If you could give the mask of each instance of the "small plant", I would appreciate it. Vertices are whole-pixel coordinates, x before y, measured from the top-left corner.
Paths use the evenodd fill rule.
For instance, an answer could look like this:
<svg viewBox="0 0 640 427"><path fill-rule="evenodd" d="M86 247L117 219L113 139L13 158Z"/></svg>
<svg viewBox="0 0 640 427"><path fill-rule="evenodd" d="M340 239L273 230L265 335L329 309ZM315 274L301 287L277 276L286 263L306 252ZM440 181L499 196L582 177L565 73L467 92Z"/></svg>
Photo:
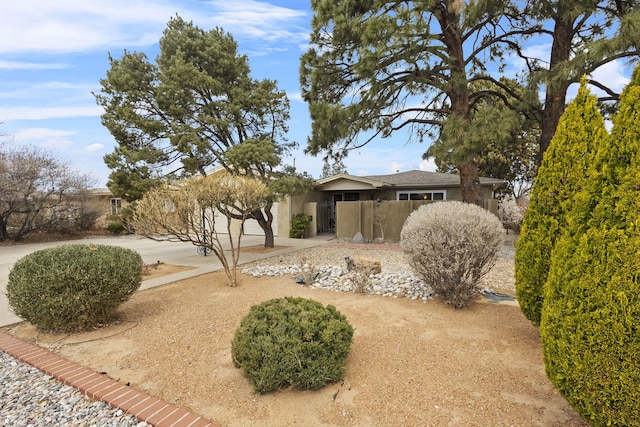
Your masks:
<svg viewBox="0 0 640 427"><path fill-rule="evenodd" d="M349 277L353 285L353 289L354 293L367 293L368 288L369 284L369 276L363 273L357 272L350 272Z"/></svg>
<svg viewBox="0 0 640 427"><path fill-rule="evenodd" d="M17 316L31 323L39 329L45 331L70 331L85 330L108 321L119 305L127 300L141 286L143 262L139 254L132 250L113 246L73 244L59 246L34 252L18 260L11 269L7 286L7 297L10 307Z"/></svg>
<svg viewBox="0 0 640 427"><path fill-rule="evenodd" d="M312 218L310 215L302 214L296 214L291 220L291 229L289 235L290 238L304 238L310 225Z"/></svg>
<svg viewBox="0 0 640 427"><path fill-rule="evenodd" d="M114 222L110 222L107 226L107 230L112 233L115 234L119 234L125 231L125 227L123 223L120 221L112 221Z"/></svg>
<svg viewBox="0 0 640 427"><path fill-rule="evenodd" d="M521 205L512 197L506 197L500 201L498 212L498 216L507 232L508 233L510 229L518 232L524 218L525 207Z"/></svg>
<svg viewBox="0 0 640 427"><path fill-rule="evenodd" d="M232 356L235 367L242 369L245 376L252 382L255 392L264 393L286 387L292 387L300 389L318 389L330 382L334 382L343 378L345 370L344 364L349 352L353 335L353 329L344 316L331 305L325 307L317 301L301 298L288 297L280 299L273 299L253 307L243 319L235 334L232 344Z"/></svg>
<svg viewBox="0 0 640 427"><path fill-rule="evenodd" d="M478 206L466 203L450 201L424 205L409 215L401 232L401 245L415 271L444 301L456 308L466 307L479 294L478 280L490 270L495 261L498 247L503 238L502 225L496 216Z"/></svg>
<svg viewBox="0 0 640 427"><path fill-rule="evenodd" d="M299 276L301 280L303 285L307 287L313 285L313 284L319 275L319 272L313 264L309 264L306 257L302 257L299 262L299 266L301 273Z"/></svg>

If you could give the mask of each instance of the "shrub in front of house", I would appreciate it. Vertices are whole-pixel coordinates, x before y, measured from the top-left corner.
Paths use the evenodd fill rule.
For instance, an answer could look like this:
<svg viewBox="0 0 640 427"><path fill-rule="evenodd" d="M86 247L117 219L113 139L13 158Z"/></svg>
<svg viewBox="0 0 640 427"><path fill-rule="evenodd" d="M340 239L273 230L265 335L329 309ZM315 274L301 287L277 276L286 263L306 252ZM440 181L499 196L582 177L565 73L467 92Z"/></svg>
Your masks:
<svg viewBox="0 0 640 427"><path fill-rule="evenodd" d="M405 222L401 232L401 245L412 267L425 282L432 287L436 295L455 308L465 307L476 298L480 290L478 284L481 277L489 271L494 264L499 246L503 239L504 232L501 222L495 215L476 205L454 201L425 204L410 214Z"/></svg>
<svg viewBox="0 0 640 427"><path fill-rule="evenodd" d="M304 238L311 223L312 219L311 215L302 214L298 214L293 216L291 220L291 228L289 234L289 238Z"/></svg>
<svg viewBox="0 0 640 427"><path fill-rule="evenodd" d="M345 371L345 362L350 350L354 330L345 317L331 305L325 307L319 302L302 298L287 297L279 299L273 299L253 307L243 319L235 334L232 344L232 357L235 366L241 369L246 377L252 382L255 392L264 393L287 387L302 389L319 389L328 383L337 381L343 378Z"/></svg>
<svg viewBox="0 0 640 427"><path fill-rule="evenodd" d="M127 300L141 286L143 263L141 256L135 251L120 247L99 245L70 244L36 251L22 258L15 263L10 271L7 287L7 298L12 311L19 317L44 331L73 331L84 330L109 321L118 306Z"/></svg>

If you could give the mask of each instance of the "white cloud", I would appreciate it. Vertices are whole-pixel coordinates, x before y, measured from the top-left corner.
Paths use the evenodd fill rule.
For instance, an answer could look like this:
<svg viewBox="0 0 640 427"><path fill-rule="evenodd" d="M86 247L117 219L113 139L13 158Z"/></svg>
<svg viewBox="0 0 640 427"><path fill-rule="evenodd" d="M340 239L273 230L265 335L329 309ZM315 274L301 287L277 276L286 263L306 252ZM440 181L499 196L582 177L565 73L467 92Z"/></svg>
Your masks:
<svg viewBox="0 0 640 427"><path fill-rule="evenodd" d="M39 145L46 148L57 150L61 150L69 147L74 144L71 140L64 138L49 138L51 139L46 139L40 142Z"/></svg>
<svg viewBox="0 0 640 427"><path fill-rule="evenodd" d="M31 104L35 102L41 102L45 99L50 99L59 104L64 99L67 103L73 100L80 100L84 103L93 100L92 91L98 91L101 87L97 84L84 84L55 81L43 81L45 82L30 83L8 84L4 85L12 90L0 92L0 100L5 101L8 99L21 100ZM0 91L2 86L0 83Z"/></svg>
<svg viewBox="0 0 640 427"><path fill-rule="evenodd" d="M291 101L296 101L305 103L300 92L296 92L292 93L288 92L287 95L288 99Z"/></svg>
<svg viewBox="0 0 640 427"><path fill-rule="evenodd" d="M617 60L606 64L600 67L592 74L592 78L617 92L621 92L630 81L630 79L625 74L625 67L623 61ZM594 90L595 94L599 93Z"/></svg>
<svg viewBox="0 0 640 427"><path fill-rule="evenodd" d="M56 63L41 63L18 61L12 61L0 60L0 69L7 70L41 70L60 69L64 69L68 68L68 64Z"/></svg>
<svg viewBox="0 0 640 427"><path fill-rule="evenodd" d="M392 162L390 167L389 168L388 173L394 174L393 173L403 172L403 164L399 163L394 161L395 162Z"/></svg>
<svg viewBox="0 0 640 427"><path fill-rule="evenodd" d="M38 120L79 117L90 117L99 116L103 113L103 109L98 106L72 106L70 107L0 107L0 122L14 120Z"/></svg>
<svg viewBox="0 0 640 427"><path fill-rule="evenodd" d="M419 165L419 170L424 171L426 171L435 172L437 168L434 157L429 157L429 158L422 160Z"/></svg>
<svg viewBox="0 0 640 427"><path fill-rule="evenodd" d="M181 11L167 2L146 0L131 2L127 0L60 0L53 2L37 0L23 0L3 4L3 18L0 27L0 53L47 52L51 53L84 51L112 46L138 46L156 43L168 19Z"/></svg>
<svg viewBox="0 0 640 427"><path fill-rule="evenodd" d="M240 35L267 41L287 41L298 42L302 40L308 40L309 36L308 20L306 11L277 6L269 3L252 0L238 0L234 1L222 0L216 0L211 3L214 10L210 23L221 27L235 35Z"/></svg>
<svg viewBox="0 0 640 427"><path fill-rule="evenodd" d="M14 135L15 140L36 140L67 137L77 133L74 131L62 130L58 129L40 128L28 128L17 131Z"/></svg>
<svg viewBox="0 0 640 427"><path fill-rule="evenodd" d="M94 143L85 147L84 150L90 152L100 151L104 149L106 147L102 144L98 143Z"/></svg>
<svg viewBox="0 0 640 427"><path fill-rule="evenodd" d="M57 129L41 128L26 128L18 131L13 134L14 140L19 143L25 143L39 146L44 148L56 150L63 150L73 145L73 141L68 138L78 133L74 131Z"/></svg>

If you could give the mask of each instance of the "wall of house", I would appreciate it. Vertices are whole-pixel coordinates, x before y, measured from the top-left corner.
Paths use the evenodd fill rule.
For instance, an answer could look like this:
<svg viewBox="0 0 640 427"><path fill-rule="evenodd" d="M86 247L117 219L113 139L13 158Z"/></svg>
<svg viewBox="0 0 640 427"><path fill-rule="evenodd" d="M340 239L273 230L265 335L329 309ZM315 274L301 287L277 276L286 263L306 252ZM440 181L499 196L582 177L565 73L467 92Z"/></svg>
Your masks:
<svg viewBox="0 0 640 427"><path fill-rule="evenodd" d="M303 213L312 216L312 220L307 237L312 237L317 235L317 206L322 200L322 194L315 191L311 191L305 194L290 196L284 196L282 200L278 202L278 217L273 219L278 221L279 237L288 237L291 226L291 218L295 215Z"/></svg>
<svg viewBox="0 0 640 427"><path fill-rule="evenodd" d="M422 205L432 203L442 203L434 201L410 200L406 201L387 200L379 202L373 201L338 202L336 206L336 238L350 241L360 231L365 241L373 241L377 239L382 239L386 242L400 242L400 235L403 225L410 213L417 209ZM487 199L484 206L492 213L497 214L498 200L494 199Z"/></svg>

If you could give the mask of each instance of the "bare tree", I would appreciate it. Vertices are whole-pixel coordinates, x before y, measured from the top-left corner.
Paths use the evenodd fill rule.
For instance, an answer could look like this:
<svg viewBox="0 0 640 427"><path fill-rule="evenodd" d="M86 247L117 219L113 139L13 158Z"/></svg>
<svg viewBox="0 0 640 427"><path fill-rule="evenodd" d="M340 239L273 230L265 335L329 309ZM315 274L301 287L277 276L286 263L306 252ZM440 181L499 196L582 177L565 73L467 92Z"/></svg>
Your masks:
<svg viewBox="0 0 640 427"><path fill-rule="evenodd" d="M240 230L253 211L262 207L268 200L269 190L263 182L244 176L235 176L224 173L163 184L147 192L137 204L132 222L137 234L160 241L190 242L197 246L213 253L221 263L228 278L230 286L237 286L237 266L240 254L241 232L234 233L232 219L240 222ZM217 230L216 223L220 218L224 218L231 259L227 258L222 238Z"/></svg>
<svg viewBox="0 0 640 427"><path fill-rule="evenodd" d="M6 144L0 144L0 241L19 240L28 234L37 231L54 229L58 231L70 232L86 228L97 220L97 212L84 209L83 204L96 180L89 175L74 171L69 164L62 161L51 153L29 146L17 147Z"/></svg>

